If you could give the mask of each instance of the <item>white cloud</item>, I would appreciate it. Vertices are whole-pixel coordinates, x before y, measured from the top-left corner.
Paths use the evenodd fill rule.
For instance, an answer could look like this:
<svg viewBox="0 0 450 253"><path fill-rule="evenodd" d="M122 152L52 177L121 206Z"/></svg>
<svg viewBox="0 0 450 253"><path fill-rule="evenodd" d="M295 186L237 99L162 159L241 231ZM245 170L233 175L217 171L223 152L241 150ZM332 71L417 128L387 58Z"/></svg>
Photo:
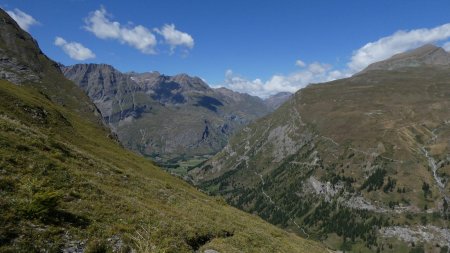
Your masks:
<svg viewBox="0 0 450 253"><path fill-rule="evenodd" d="M389 36L380 39L374 42L368 43L354 52L348 65L349 69L354 73L363 69L372 63L386 59L395 54L403 52L410 49L416 48L422 45L448 39L450 36L450 23L429 29L418 29L407 31L399 31Z"/></svg>
<svg viewBox="0 0 450 253"><path fill-rule="evenodd" d="M263 97L282 91L287 91L294 92L312 83L326 82L351 76L353 74L362 70L370 64L379 61L384 60L396 54L430 43L434 43L446 40L450 38L450 23L433 28L427 29L418 29L407 31L398 31L391 35L369 43L354 51L350 60L347 64L346 68L340 69L333 69L332 65L315 62L308 65L299 59L295 64L303 69L288 75L274 75L266 81L259 79L249 80L234 74L230 69L226 72L223 86L242 92ZM450 41L446 41L442 46L445 50L450 51Z"/></svg>
<svg viewBox="0 0 450 253"><path fill-rule="evenodd" d="M17 9L5 11L18 23L18 24L23 30L28 31L31 26L39 24L40 23L36 20L30 15L16 8Z"/></svg>
<svg viewBox="0 0 450 253"><path fill-rule="evenodd" d="M194 48L194 40L191 35L187 34L189 33L182 32L176 29L174 24L166 24L160 29L154 29L155 31L163 37L166 44L170 45L171 49L171 53L178 46L184 46L190 49Z"/></svg>
<svg viewBox="0 0 450 253"><path fill-rule="evenodd" d="M306 65L302 60L298 59L295 63L296 66L301 67L305 67Z"/></svg>
<svg viewBox="0 0 450 253"><path fill-rule="evenodd" d="M311 83L318 83L337 79L350 76L349 74L341 71L333 70L331 66L332 65L315 62L308 65L304 64L306 68L288 75L274 75L265 82L258 78L253 80L249 80L238 75L234 74L232 70L227 70L225 74L225 81L223 85L233 90L243 92L262 97L266 97L272 94L283 91L295 92Z"/></svg>
<svg viewBox="0 0 450 253"><path fill-rule="evenodd" d="M327 64L323 64L316 62L314 62L308 66L308 71L313 74L318 75L316 74L321 74L325 72L331 68L331 65Z"/></svg>
<svg viewBox="0 0 450 253"><path fill-rule="evenodd" d="M100 9L93 12L85 19L85 29L93 33L97 37L101 39L115 39L121 42L133 47L146 54L154 54L157 43L156 39L149 29L141 25L139 25L132 27L126 27L117 22L110 20L111 16L103 6Z"/></svg>
<svg viewBox="0 0 450 253"><path fill-rule="evenodd" d="M95 54L88 48L85 47L81 44L77 42L68 42L64 39L60 37L56 37L54 43L57 46L61 47L66 54L71 58L75 60L83 61L84 60L95 58Z"/></svg>

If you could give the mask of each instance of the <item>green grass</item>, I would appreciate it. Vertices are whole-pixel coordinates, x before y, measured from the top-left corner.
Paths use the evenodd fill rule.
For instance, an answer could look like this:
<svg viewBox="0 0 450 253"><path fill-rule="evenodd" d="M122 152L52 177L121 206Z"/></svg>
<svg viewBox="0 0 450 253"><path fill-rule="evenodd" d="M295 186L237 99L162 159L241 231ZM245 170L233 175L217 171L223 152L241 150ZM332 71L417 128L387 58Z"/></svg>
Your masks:
<svg viewBox="0 0 450 253"><path fill-rule="evenodd" d="M141 252L191 252L195 250L214 249L222 252L325 252L324 247L317 243L306 240L271 225L256 216L242 212L225 204L223 200L210 197L198 191L185 182L168 174L146 159L122 148L115 140L108 138L108 132L97 124L62 106L56 105L35 89L28 86L16 86L0 80L0 252L35 252L44 250L56 252L74 242L83 243L88 251L111 251L118 237L126 246L121 247L124 252L131 247Z"/></svg>
<svg viewBox="0 0 450 253"><path fill-rule="evenodd" d="M183 177L187 176L189 171L198 166L206 161L211 157L207 155L203 156L195 156L191 158L186 158L165 164L160 164L160 166L171 173L172 173L181 177Z"/></svg>
<svg viewBox="0 0 450 253"><path fill-rule="evenodd" d="M447 69L425 68L397 71L379 71L327 83L308 86L297 93L273 113L250 124L230 138L228 146L205 163L189 172L194 181L203 189L216 195L221 195L231 204L242 209L259 215L273 224L302 233L293 223L292 218L320 241L332 232L337 234L343 229L332 224L352 224L347 221L353 221L364 227L356 232L355 245L373 247L381 237L373 232L379 227L388 226L392 223L404 226L423 224L426 218L428 224L448 229L448 214L439 207L443 197L434 179L427 159L419 150L423 145L440 165L438 171L448 182L449 168L448 163L450 127L445 122L450 118L448 85L450 78ZM355 208L348 215L343 212L347 196L358 194L375 205L388 209L400 203L412 209L413 213L382 213L361 211ZM336 186L343 186L346 190L337 193L331 200L342 200L342 205L333 209L326 205L316 205L325 199L324 194L317 194L309 180L311 176L323 183L331 182ZM370 219L382 217L376 229L365 224ZM422 188L424 182L430 185L432 195L425 197ZM430 144L433 128L438 138ZM434 215L426 214L425 205L434 211ZM450 184L446 184L443 193L449 194ZM332 248L339 250L339 243ZM343 232L352 232L350 227Z"/></svg>

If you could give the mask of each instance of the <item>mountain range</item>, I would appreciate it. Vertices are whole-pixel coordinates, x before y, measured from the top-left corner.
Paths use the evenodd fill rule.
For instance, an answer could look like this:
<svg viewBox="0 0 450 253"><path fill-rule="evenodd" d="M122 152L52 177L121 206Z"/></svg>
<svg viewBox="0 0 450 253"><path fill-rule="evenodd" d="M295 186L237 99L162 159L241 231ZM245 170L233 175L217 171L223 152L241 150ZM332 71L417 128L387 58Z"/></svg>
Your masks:
<svg viewBox="0 0 450 253"><path fill-rule="evenodd" d="M180 162L192 161L197 163L221 150L226 144L229 137L235 132L250 122L267 114L289 98L289 93L283 93L269 98L265 101L260 98L222 88L210 88L202 79L182 74L171 76L163 75L157 72L139 73L132 72L122 73L109 65L101 64L79 64L71 66L61 66L62 71L67 78L73 81L84 90L100 110L104 120L118 136L124 146L156 161L166 166L173 166Z"/></svg>
<svg viewBox="0 0 450 253"><path fill-rule="evenodd" d="M280 93L264 99L222 88L212 88L200 78L182 74L167 76L157 72L123 73L106 64L81 64L65 66L50 59L42 52L35 40L0 8L0 172L0 252L323 252L450 252L450 221L450 53L434 45L425 45L373 64L351 77L325 83L309 85L295 93ZM182 176L186 182L162 170L160 166Z"/></svg>
<svg viewBox="0 0 450 253"><path fill-rule="evenodd" d="M35 40L18 26L16 22L0 8L0 242L0 252L238 252L327 252L320 243L307 240L269 224L257 217L229 206L220 198L207 196L190 185L155 166L153 162L123 148L106 125L105 119L83 90L63 76L59 65L43 54ZM116 112L110 118L128 115L125 111ZM158 101L166 101L166 96Z"/></svg>
<svg viewBox="0 0 450 253"><path fill-rule="evenodd" d="M224 149L205 163L189 171L190 178L200 187L211 194L224 196L228 202L237 207L260 216L266 220L307 237L323 241L329 248L358 252L370 251L405 252L411 250L434 252L446 252L449 246L450 190L450 142L450 54L443 49L432 45L425 46L396 55L387 60L375 63L352 77L321 84L314 84L300 90L273 113L250 124L234 135Z"/></svg>

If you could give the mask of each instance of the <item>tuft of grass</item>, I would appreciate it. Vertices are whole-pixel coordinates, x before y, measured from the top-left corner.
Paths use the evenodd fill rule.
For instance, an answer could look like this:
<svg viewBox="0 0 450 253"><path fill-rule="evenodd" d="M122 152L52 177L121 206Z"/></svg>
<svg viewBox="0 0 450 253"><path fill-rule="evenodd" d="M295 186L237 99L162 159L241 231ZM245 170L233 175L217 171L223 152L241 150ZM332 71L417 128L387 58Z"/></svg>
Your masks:
<svg viewBox="0 0 450 253"><path fill-rule="evenodd" d="M42 192L38 192L34 194L30 203L24 208L24 212L27 217L32 218L37 218L45 220L49 219L51 216L56 214L57 210L60 200L61 196L58 192L54 191L46 191Z"/></svg>

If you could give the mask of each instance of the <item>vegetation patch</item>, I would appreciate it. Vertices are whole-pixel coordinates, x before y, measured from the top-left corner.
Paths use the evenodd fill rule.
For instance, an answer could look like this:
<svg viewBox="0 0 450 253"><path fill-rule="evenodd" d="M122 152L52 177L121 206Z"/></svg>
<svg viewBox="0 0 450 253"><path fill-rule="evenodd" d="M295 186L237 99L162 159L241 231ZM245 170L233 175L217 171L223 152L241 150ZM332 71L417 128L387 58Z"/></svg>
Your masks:
<svg viewBox="0 0 450 253"><path fill-rule="evenodd" d="M384 178L387 172L385 169L377 169L365 180L360 189L361 190L367 189L368 192L373 191L375 191L379 189L383 186L384 182Z"/></svg>

